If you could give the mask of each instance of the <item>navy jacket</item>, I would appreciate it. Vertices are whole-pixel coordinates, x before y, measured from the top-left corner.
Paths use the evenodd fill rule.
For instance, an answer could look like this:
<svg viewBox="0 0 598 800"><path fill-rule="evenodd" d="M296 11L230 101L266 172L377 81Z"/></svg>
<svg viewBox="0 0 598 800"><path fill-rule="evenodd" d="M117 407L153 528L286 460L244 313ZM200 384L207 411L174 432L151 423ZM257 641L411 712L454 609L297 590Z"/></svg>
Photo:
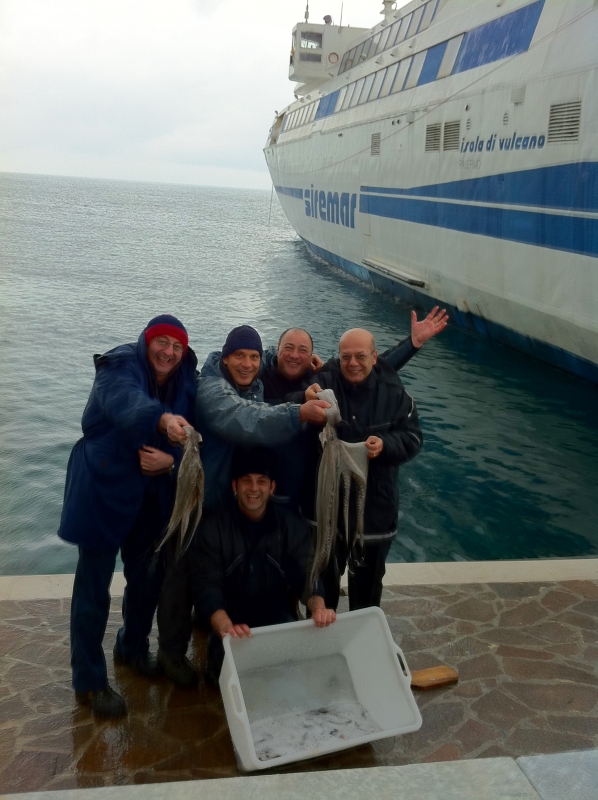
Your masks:
<svg viewBox="0 0 598 800"><path fill-rule="evenodd" d="M164 524L170 515L176 487L176 477L167 475L148 477L142 474L137 450L144 444L172 454L178 465L183 449L169 445L167 437L157 432L157 426L162 413L181 414L193 425L197 358L189 348L177 370L159 390L154 371L147 361L145 338L142 332L137 343L121 345L103 355L94 357L96 376L82 419L83 437L75 444L68 462L63 509L58 534L64 540L88 549L109 549L123 544L139 513L146 489L157 491Z"/></svg>

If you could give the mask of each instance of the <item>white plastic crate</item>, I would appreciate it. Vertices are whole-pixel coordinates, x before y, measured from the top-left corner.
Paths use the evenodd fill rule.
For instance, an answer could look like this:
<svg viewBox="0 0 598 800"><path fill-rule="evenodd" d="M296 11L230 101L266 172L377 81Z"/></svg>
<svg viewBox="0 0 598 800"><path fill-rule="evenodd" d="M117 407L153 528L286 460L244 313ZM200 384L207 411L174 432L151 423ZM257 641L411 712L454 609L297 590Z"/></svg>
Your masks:
<svg viewBox="0 0 598 800"><path fill-rule="evenodd" d="M228 723L240 768L246 771L267 769L291 762L315 757L419 729L422 719L410 689L410 675L402 651L393 641L384 613L378 608L369 608L338 615L337 621L328 628L318 629L311 620L253 629L251 639L224 638L225 657L219 681Z"/></svg>

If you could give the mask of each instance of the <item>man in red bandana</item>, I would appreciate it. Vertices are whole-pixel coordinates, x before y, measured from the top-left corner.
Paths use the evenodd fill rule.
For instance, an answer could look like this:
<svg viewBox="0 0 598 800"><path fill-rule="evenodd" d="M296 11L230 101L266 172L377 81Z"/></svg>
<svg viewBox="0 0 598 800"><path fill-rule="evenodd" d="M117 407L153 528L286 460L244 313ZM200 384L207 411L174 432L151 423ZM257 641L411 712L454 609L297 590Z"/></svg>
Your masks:
<svg viewBox="0 0 598 800"><path fill-rule="evenodd" d="M110 717L123 716L127 711L125 702L108 684L102 643L108 619L110 600L109 588L119 550L123 561L126 586L123 602L123 622L114 649L115 661L129 665L137 673L152 679L160 672L156 659L150 652L148 642L163 575L162 565L154 558L155 546L170 515L176 488L176 470L183 451L177 445L185 440L184 425L193 425L197 359L188 345L188 335L181 321L170 315L159 315L150 321L135 343L122 345L94 359L96 371L94 383L82 419L83 437L75 444L69 460L59 537L80 548L71 607L71 664L77 701L90 703L95 715Z"/></svg>

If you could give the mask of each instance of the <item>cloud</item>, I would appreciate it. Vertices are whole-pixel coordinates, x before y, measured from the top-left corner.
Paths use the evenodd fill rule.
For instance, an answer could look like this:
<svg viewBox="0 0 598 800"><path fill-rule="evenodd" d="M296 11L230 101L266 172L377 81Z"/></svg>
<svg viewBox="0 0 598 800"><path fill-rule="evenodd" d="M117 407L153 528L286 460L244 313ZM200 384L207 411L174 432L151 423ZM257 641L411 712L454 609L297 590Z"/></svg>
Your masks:
<svg viewBox="0 0 598 800"><path fill-rule="evenodd" d="M292 100L293 85L287 80L290 37L293 25L304 17L303 0L145 0L0 0L0 113L4 122L0 137L0 170L182 182L210 182L230 186L236 172L240 185L270 186L262 151L275 112ZM370 27L379 20L376 3L365 9L362 0L344 0L343 22ZM311 0L310 19L318 22L326 12L339 16L340 1Z"/></svg>

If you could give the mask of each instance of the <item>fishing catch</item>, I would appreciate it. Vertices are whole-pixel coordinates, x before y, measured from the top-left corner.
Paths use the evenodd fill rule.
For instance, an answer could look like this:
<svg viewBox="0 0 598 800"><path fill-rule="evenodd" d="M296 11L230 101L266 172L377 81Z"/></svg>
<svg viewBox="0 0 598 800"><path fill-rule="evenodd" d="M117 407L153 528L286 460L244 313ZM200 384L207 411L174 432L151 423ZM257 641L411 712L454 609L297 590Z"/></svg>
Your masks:
<svg viewBox="0 0 598 800"><path fill-rule="evenodd" d="M184 426L184 430L187 436L184 446L184 451L178 471L175 504L165 534L158 546L157 553L171 537L178 533L175 558L179 560L191 542L195 531L201 519L204 490L204 473L200 457L199 446L202 439L201 435L190 426Z"/></svg>
<svg viewBox="0 0 598 800"><path fill-rule="evenodd" d="M364 540L364 516L368 469L368 452L364 442L352 443L344 442L337 437L336 427L341 421L340 410L332 388L317 393L317 397L330 403L330 408L325 409L327 420L326 424L319 436L322 447L322 453L318 470L317 485L316 510L317 535L314 560L310 577L310 585L313 586L328 564L337 532L339 513L340 490L342 485L344 530L349 554L357 540L363 548ZM356 485L357 493L355 532L349 533L349 505L352 483Z"/></svg>

